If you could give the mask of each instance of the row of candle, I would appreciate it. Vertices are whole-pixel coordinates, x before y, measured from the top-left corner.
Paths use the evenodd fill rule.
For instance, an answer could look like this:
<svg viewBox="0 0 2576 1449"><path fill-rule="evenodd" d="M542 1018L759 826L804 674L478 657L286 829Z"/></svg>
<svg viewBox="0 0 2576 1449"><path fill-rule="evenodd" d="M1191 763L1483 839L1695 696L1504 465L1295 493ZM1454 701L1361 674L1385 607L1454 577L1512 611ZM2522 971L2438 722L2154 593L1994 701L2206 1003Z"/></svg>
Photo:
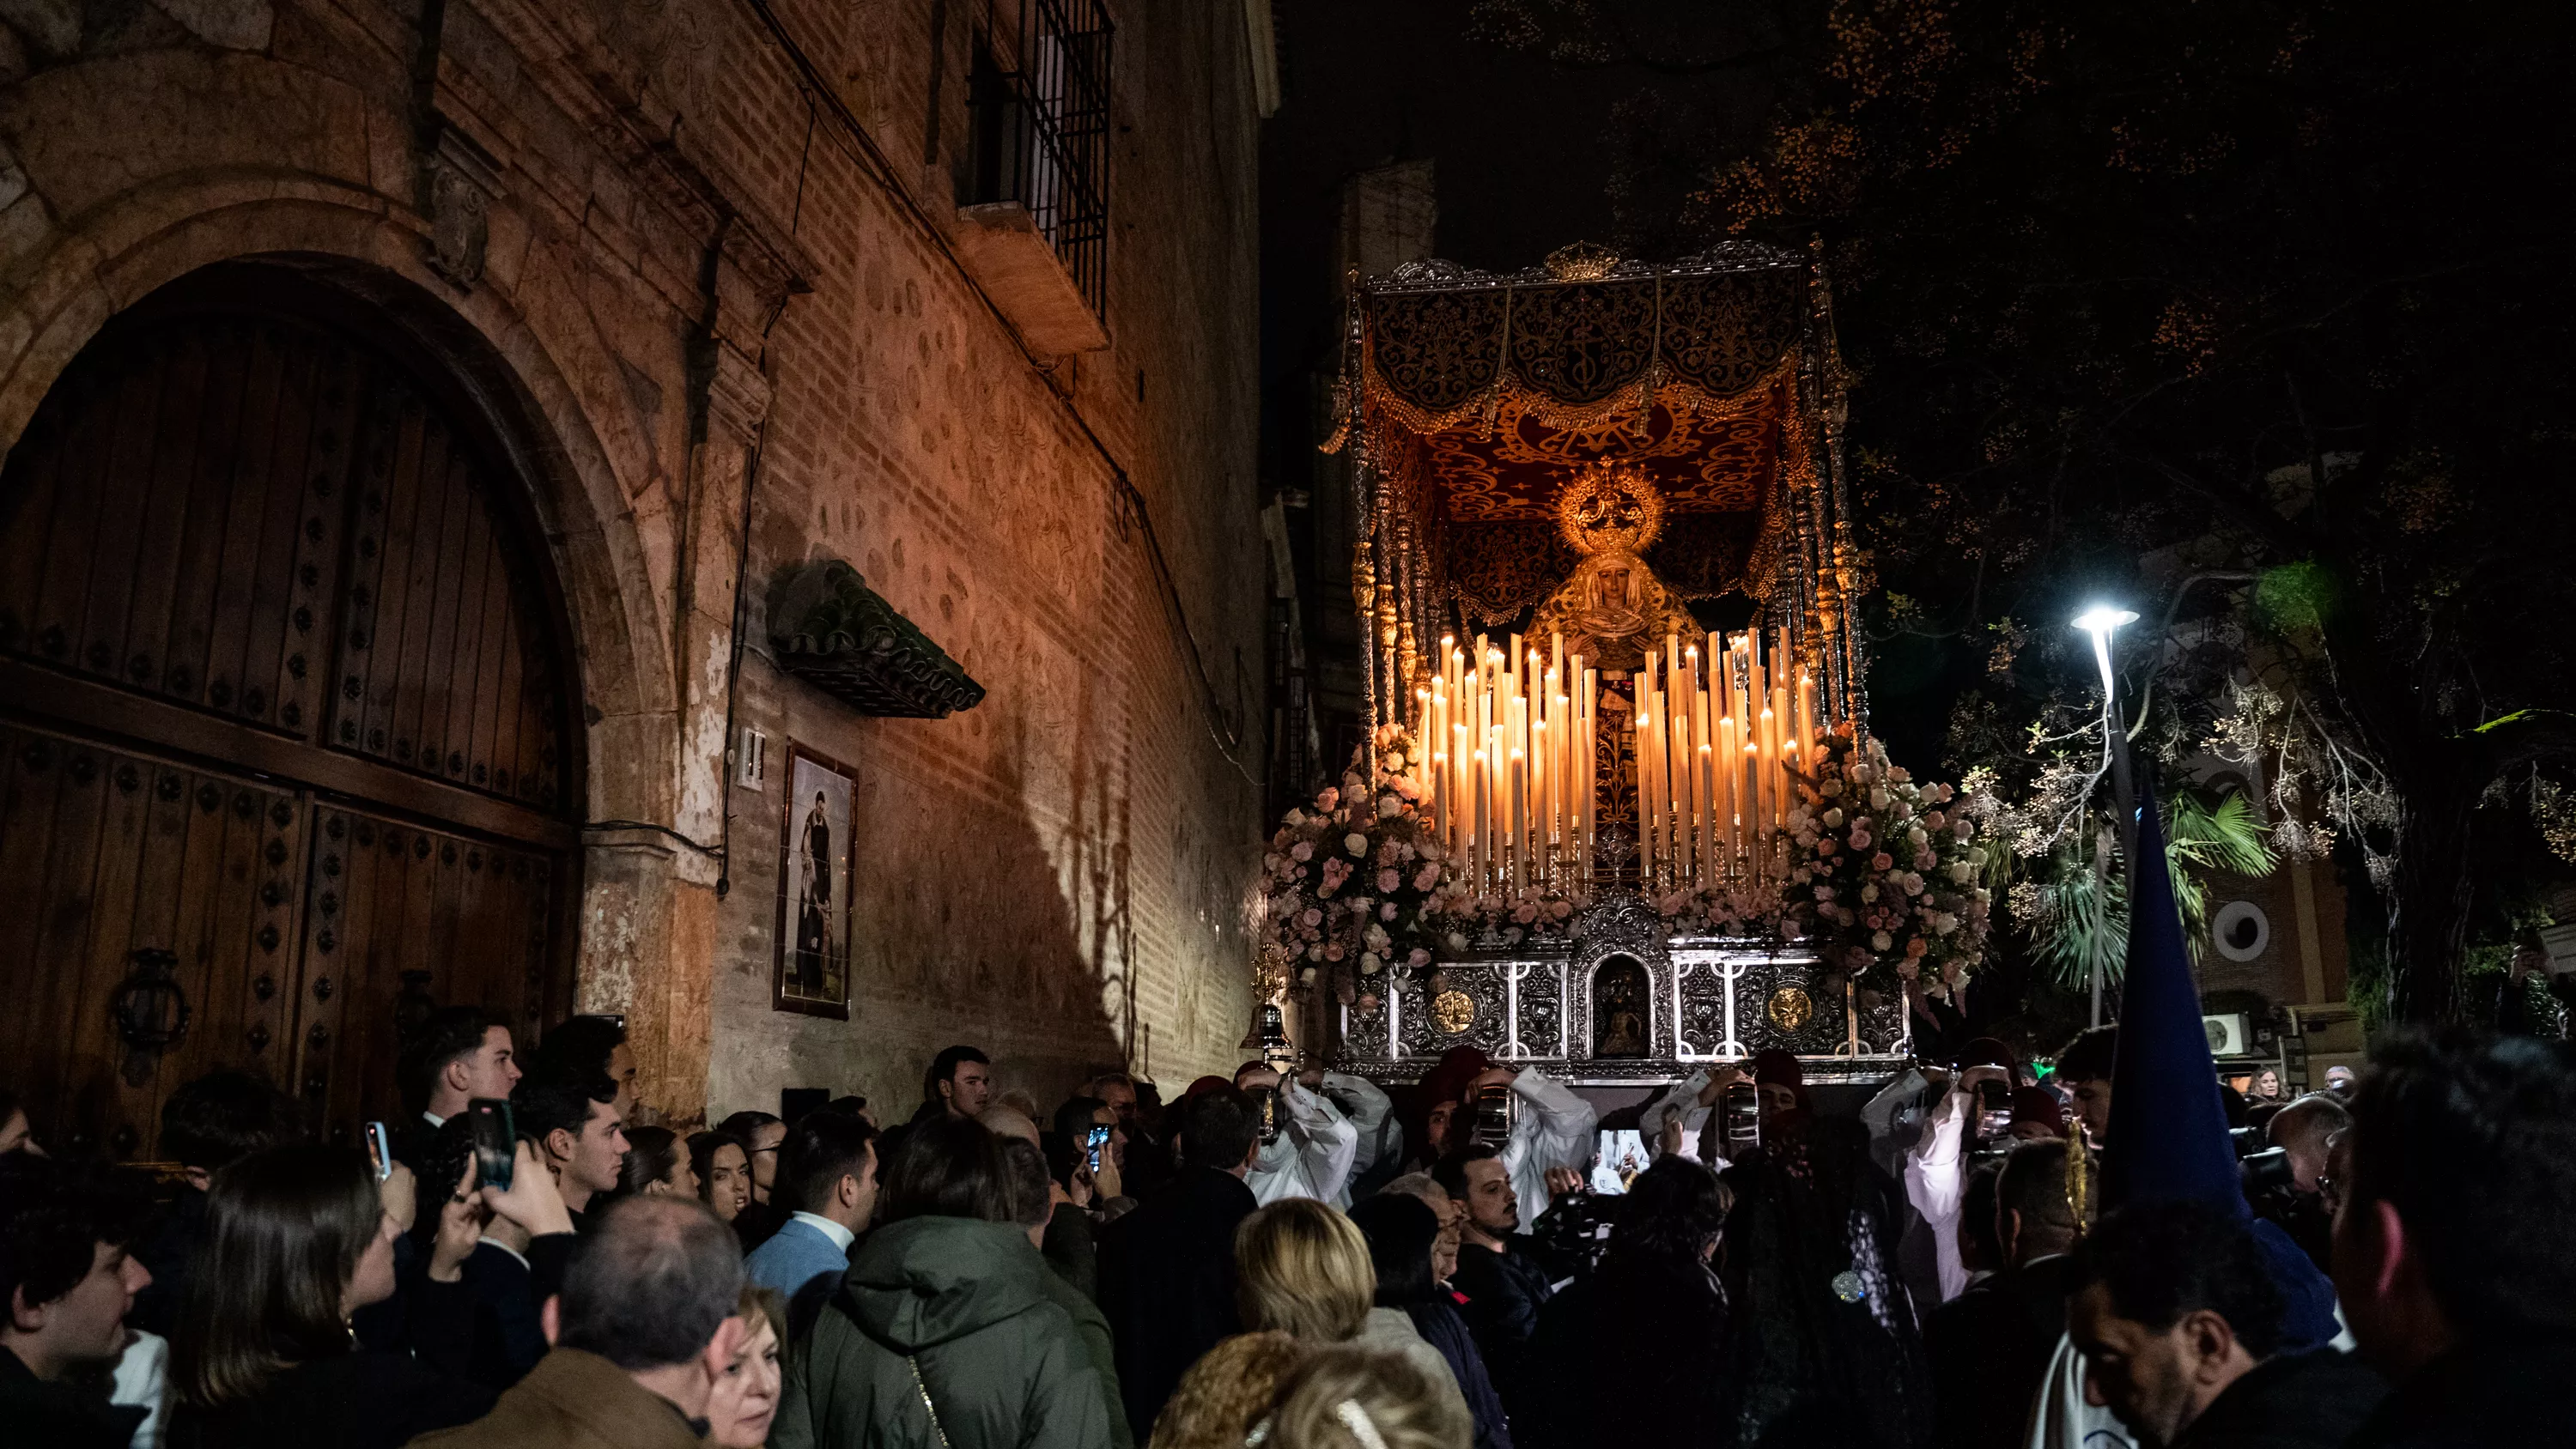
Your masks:
<svg viewBox="0 0 2576 1449"><path fill-rule="evenodd" d="M1641 879L1662 888L1736 880L1766 870L1771 841L1794 801L1792 774L1814 755L1820 734L1812 675L1797 667L1784 630L1767 639L1749 630L1732 638L1713 633L1687 644L1681 635L1667 635L1660 658L1650 649L1635 686Z"/></svg>
<svg viewBox="0 0 2576 1449"><path fill-rule="evenodd" d="M1590 880L1595 816L1594 790L1598 675L1579 654L1567 657L1562 634L1552 634L1546 654L1513 633L1504 649L1477 635L1471 652L1446 635L1440 642L1439 673L1417 695L1428 758L1418 767L1438 838L1459 871L1483 893L1513 895L1533 888L1573 894L1576 882Z"/></svg>

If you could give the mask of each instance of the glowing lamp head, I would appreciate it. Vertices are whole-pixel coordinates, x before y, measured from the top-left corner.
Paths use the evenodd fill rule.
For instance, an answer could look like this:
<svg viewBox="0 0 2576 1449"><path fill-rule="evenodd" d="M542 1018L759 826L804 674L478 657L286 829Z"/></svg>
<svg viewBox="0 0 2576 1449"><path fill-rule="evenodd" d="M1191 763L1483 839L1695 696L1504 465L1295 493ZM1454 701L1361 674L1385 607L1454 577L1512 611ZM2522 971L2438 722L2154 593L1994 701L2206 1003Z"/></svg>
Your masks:
<svg viewBox="0 0 2576 1449"><path fill-rule="evenodd" d="M2135 621L2140 617L2133 611L2105 604L2096 604L2072 620L2071 626L2099 637Z"/></svg>

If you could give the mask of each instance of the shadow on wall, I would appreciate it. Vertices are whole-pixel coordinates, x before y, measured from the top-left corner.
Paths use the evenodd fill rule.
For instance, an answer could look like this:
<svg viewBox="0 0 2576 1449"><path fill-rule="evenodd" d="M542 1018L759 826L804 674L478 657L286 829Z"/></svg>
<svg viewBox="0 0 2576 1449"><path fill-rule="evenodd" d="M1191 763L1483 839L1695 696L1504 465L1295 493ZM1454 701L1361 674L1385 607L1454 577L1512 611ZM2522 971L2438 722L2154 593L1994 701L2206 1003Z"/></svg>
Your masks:
<svg viewBox="0 0 2576 1449"><path fill-rule="evenodd" d="M743 974L758 973L756 1000L736 982L734 1010L720 1009L710 1085L715 1116L750 1105L773 1111L780 1086L821 1086L868 1095L881 1123L903 1119L919 1104L921 1074L937 1051L958 1041L977 1045L994 1060L998 1086L1026 1088L1048 1110L1092 1073L1126 1062L1126 1024L1137 1008L1128 754L1120 716L1099 719L1087 684L1058 716L1075 735L1062 749L1042 741L1053 720L1032 720L1026 693L998 691L987 703L990 748L969 745L962 716L945 721L869 719L797 736L857 771L856 951L851 1016L847 1023L768 1011L780 823L773 799L763 811L755 843L747 813L736 816L737 839L762 873L763 916Z"/></svg>

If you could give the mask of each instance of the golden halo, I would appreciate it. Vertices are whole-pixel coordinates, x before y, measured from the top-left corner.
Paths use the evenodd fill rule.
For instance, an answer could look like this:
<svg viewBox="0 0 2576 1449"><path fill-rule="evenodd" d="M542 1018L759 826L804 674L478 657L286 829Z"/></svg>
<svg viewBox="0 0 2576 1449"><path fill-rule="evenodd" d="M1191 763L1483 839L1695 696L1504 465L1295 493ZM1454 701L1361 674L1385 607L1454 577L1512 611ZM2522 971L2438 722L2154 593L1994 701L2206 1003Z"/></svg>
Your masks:
<svg viewBox="0 0 2576 1449"><path fill-rule="evenodd" d="M1581 554L1619 553L1636 554L1651 545L1659 535L1666 506L1661 490L1634 463L1598 461L1582 466L1562 488L1556 504L1562 536Z"/></svg>

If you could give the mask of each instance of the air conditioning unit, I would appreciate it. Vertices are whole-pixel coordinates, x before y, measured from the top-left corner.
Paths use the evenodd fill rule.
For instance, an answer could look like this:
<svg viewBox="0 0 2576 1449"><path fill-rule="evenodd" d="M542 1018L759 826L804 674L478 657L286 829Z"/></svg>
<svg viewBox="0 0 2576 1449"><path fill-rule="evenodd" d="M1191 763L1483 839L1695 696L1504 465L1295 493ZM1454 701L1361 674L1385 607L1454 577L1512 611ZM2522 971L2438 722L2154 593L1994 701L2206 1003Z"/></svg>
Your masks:
<svg viewBox="0 0 2576 1449"><path fill-rule="evenodd" d="M2249 1015L2242 1013L2216 1015L2204 1015L2202 1019L2209 1048L2214 1058L2243 1057L2255 1054L2255 1047Z"/></svg>

